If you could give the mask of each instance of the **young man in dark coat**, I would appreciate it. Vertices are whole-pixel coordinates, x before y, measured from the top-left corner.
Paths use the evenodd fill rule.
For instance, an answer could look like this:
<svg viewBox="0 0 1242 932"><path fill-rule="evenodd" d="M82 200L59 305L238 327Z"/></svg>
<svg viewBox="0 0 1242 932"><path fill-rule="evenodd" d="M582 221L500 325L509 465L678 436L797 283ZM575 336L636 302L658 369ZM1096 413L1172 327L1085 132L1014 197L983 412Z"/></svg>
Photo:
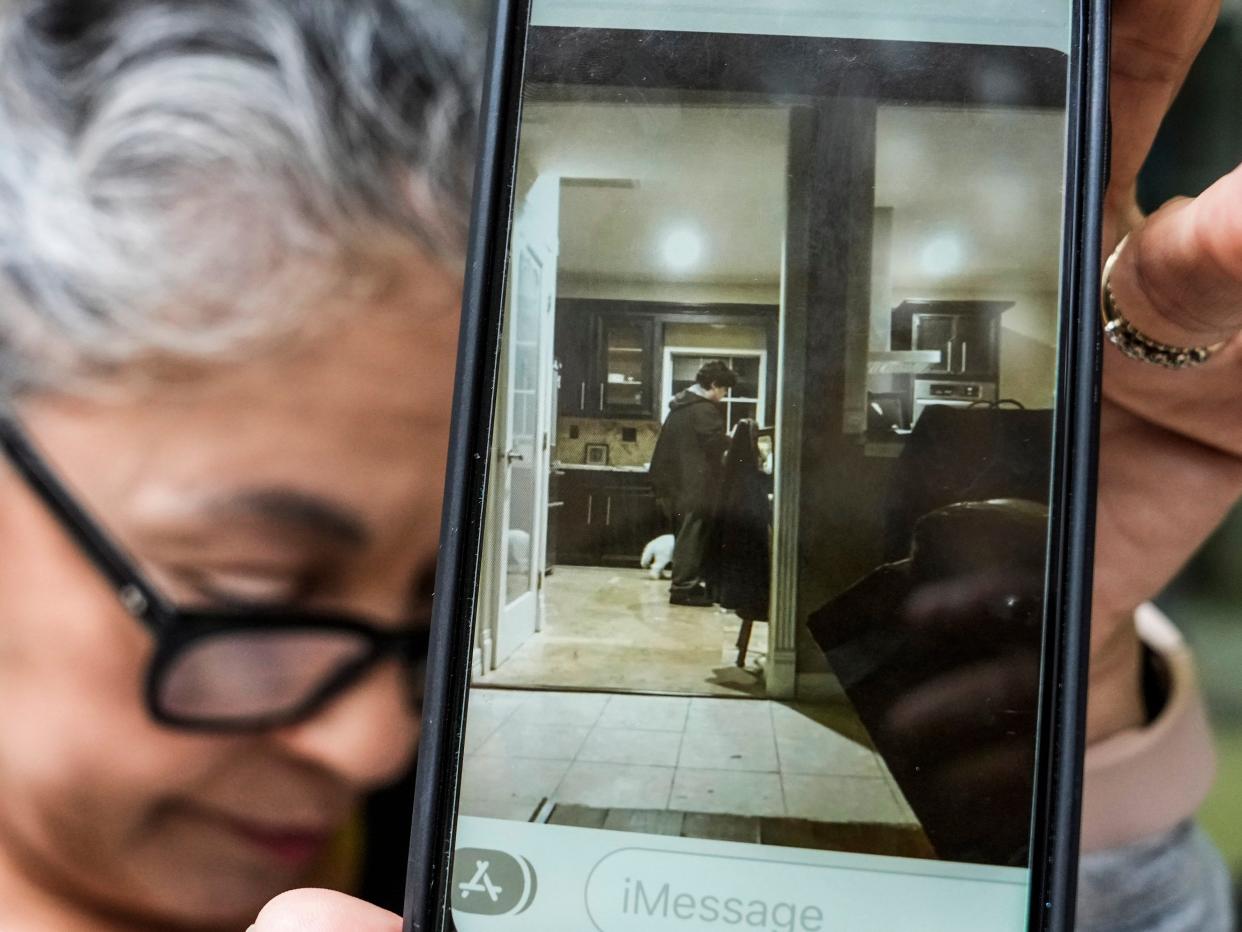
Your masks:
<svg viewBox="0 0 1242 932"><path fill-rule="evenodd" d="M706 606L714 604L704 577L704 563L710 537L712 519L721 480L722 458L728 446L723 399L737 383L737 375L722 361L710 361L698 371L696 384L674 397L653 454L649 473L656 493L673 517L676 541L673 558L670 603L677 605Z"/></svg>

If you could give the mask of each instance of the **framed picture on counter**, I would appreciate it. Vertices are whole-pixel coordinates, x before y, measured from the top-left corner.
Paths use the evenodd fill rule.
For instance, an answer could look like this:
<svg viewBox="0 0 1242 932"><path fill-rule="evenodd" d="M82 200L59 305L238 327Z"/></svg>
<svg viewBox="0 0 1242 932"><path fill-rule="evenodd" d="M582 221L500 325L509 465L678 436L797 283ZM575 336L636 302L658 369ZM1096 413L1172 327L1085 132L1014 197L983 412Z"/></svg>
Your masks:
<svg viewBox="0 0 1242 932"><path fill-rule="evenodd" d="M608 465L609 461L609 445L602 443L589 443L585 445L585 456L584 461L586 465L599 466Z"/></svg>

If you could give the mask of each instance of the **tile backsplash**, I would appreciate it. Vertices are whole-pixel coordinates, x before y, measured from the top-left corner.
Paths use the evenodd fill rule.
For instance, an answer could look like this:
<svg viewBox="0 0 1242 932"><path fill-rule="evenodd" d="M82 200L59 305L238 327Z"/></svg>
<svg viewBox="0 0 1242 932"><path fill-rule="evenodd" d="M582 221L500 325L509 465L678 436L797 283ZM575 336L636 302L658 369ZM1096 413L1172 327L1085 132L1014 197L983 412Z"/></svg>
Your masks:
<svg viewBox="0 0 1242 932"><path fill-rule="evenodd" d="M556 459L563 464L585 464L587 444L606 444L608 448L608 466L644 466L649 463L660 431L660 422L638 420L634 421L569 418L561 417L558 421ZM633 431L634 441L629 443L624 439L627 431ZM571 438L571 428L577 428L577 438Z"/></svg>

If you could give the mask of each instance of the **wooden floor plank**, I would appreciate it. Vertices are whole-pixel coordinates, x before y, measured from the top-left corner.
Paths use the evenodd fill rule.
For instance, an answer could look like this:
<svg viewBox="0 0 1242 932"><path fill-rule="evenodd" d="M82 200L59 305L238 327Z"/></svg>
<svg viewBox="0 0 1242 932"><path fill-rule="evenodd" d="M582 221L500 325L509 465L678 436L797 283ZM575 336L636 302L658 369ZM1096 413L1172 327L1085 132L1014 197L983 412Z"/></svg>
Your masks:
<svg viewBox="0 0 1242 932"><path fill-rule="evenodd" d="M665 810L641 810L613 809L608 811L608 815L604 823L604 829L609 830L678 837L682 835L684 813Z"/></svg>
<svg viewBox="0 0 1242 932"><path fill-rule="evenodd" d="M759 818L724 814L686 813L682 833L683 837L758 844L761 840L760 831L760 822Z"/></svg>
<svg viewBox="0 0 1242 932"><path fill-rule="evenodd" d="M937 854L919 827L868 823L826 823L787 818L765 818L658 810L610 809L571 805L556 805L547 824L652 835L705 839L796 848L928 859L935 859Z"/></svg>
<svg viewBox="0 0 1242 932"><path fill-rule="evenodd" d="M561 804L556 806L547 824L584 828L601 829L605 827L605 823L609 810L591 807Z"/></svg>

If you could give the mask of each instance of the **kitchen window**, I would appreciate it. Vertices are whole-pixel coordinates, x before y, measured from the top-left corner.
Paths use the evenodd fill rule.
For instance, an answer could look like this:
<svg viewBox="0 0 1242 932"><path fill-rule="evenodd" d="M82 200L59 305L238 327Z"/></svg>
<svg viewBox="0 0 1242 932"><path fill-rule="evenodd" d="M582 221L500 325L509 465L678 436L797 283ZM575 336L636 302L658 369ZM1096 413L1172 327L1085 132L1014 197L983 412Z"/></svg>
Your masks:
<svg viewBox="0 0 1242 932"><path fill-rule="evenodd" d="M708 348L665 348L663 393L665 404L661 413L662 421L667 415L667 406L673 397L695 384L698 371L707 362L716 360L725 362L738 376L739 380L724 401L727 429L731 432L738 422L744 419L753 419L763 427L763 413L766 409L766 383L767 355L765 351L715 350Z"/></svg>

